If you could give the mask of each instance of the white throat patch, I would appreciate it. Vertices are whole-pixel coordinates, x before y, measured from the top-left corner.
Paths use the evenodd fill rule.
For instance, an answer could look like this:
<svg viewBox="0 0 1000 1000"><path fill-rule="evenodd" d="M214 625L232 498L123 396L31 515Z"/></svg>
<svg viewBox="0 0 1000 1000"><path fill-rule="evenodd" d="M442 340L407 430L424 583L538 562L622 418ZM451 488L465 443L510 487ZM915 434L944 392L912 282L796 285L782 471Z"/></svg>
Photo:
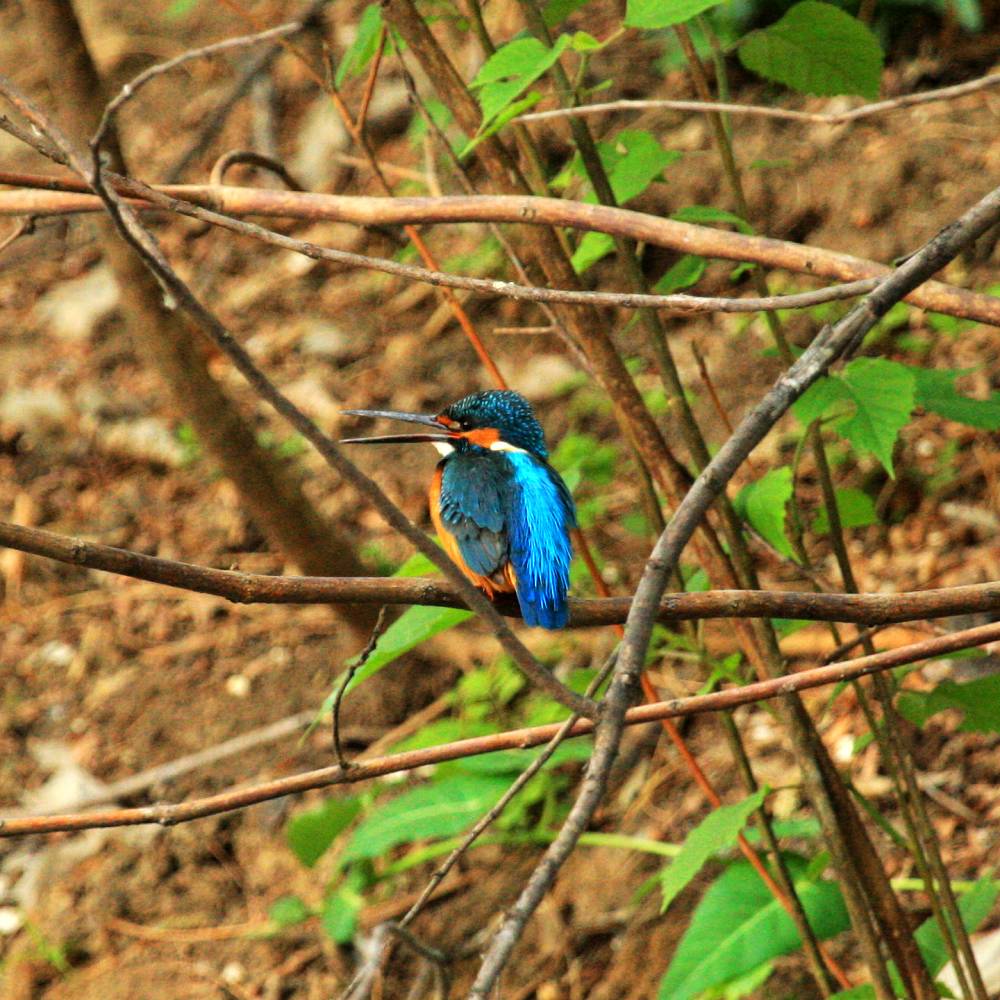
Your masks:
<svg viewBox="0 0 1000 1000"><path fill-rule="evenodd" d="M443 456L447 456L453 453L455 449L451 444L439 441L434 441L432 443L436 450Z"/></svg>
<svg viewBox="0 0 1000 1000"><path fill-rule="evenodd" d="M490 445L490 450L504 452L508 452L524 454L528 454L527 450L515 446L502 440L498 440Z"/></svg>

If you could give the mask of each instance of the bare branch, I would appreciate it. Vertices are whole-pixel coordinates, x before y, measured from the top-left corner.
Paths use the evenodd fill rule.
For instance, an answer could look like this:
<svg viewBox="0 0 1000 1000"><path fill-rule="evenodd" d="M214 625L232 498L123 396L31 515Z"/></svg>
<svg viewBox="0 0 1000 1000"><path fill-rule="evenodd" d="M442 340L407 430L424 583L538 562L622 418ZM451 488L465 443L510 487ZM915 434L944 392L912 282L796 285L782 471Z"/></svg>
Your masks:
<svg viewBox="0 0 1000 1000"><path fill-rule="evenodd" d="M807 123L833 125L846 124L880 114L928 103L950 100L1000 85L1000 73L988 75L960 84L864 105L846 112L815 113L757 105L681 100L620 100L523 114L511 121L521 123L604 114L622 111L663 110L744 115Z"/></svg>
<svg viewBox="0 0 1000 1000"><path fill-rule="evenodd" d="M332 603L468 607L459 589L446 579L419 577L305 577L268 575L218 569L165 559L20 525L0 522L0 545L65 563L221 597L238 604L305 604ZM1000 611L1000 581L914 592L853 594L740 590L716 590L699 593L672 593L662 597L656 619L663 622L720 618L791 618L875 625L930 619L964 614ZM576 628L623 624L631 604L631 596L596 599L570 599L570 627ZM497 609L511 617L521 616L515 601L499 599Z"/></svg>
<svg viewBox="0 0 1000 1000"><path fill-rule="evenodd" d="M665 308L682 314L712 311L740 312L779 308L801 308L870 291L876 279L893 272L885 265L829 250L758 236L749 236L624 209L551 198L509 195L398 198L334 195L252 188L181 185L154 187L108 173L117 190L135 198L134 208L161 207L309 257L355 267L364 267L435 285L527 301L615 306L628 309ZM362 225L431 224L474 222L501 222L570 227L584 231L597 231L700 256L750 262L822 278L859 284L792 295L749 299L713 298L679 294L666 296L535 288L504 281L454 276L412 265L316 246L234 218L245 215L341 221ZM922 308L1000 326L1000 298L930 280L904 297ZM0 215L49 215L100 210L100 200L85 192L17 190L0 192Z"/></svg>
<svg viewBox="0 0 1000 1000"><path fill-rule="evenodd" d="M306 21L289 23L249 35L230 38L200 48L190 49L171 59L148 68L129 81L113 99L106 105L93 139L93 144L98 147L102 144L119 109L150 81L189 61L255 45L260 43L288 37L303 29Z"/></svg>
<svg viewBox="0 0 1000 1000"><path fill-rule="evenodd" d="M557 724L514 730L358 762L347 769L332 766L248 787L233 788L212 796L178 803L43 817L0 818L0 837L149 824L169 826L240 809L274 799L315 789L359 782L453 760L502 750L531 748L551 741L562 726ZM628 710L623 725L638 725L667 718L677 718L725 710L782 696L790 693L841 682L953 652L1000 641L1000 623L992 623L875 654L709 694L642 705ZM592 720L582 719L573 726L569 737L590 735L595 730Z"/></svg>

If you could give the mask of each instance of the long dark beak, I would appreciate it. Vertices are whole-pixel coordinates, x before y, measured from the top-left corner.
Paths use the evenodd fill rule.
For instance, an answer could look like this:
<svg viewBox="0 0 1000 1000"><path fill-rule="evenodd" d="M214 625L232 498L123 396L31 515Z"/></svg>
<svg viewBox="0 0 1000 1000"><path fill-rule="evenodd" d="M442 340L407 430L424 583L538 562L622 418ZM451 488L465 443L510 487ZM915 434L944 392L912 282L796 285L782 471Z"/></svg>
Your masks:
<svg viewBox="0 0 1000 1000"><path fill-rule="evenodd" d="M371 444L452 442L452 436L447 433L417 433L359 438L341 439L340 443L352 443ZM447 431L446 427L433 416L395 411L369 410L343 410L345 414L365 417L390 419L429 426L440 431Z"/></svg>

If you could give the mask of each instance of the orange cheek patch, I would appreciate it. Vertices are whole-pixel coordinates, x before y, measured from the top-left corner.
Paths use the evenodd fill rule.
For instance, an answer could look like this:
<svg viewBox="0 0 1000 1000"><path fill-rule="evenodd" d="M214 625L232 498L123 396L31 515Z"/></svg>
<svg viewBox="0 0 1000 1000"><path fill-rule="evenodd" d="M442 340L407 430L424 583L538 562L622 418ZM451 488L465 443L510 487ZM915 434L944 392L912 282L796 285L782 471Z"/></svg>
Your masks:
<svg viewBox="0 0 1000 1000"><path fill-rule="evenodd" d="M460 435L471 443L487 449L493 444L500 440L500 436L498 430L493 428L480 428L466 432Z"/></svg>

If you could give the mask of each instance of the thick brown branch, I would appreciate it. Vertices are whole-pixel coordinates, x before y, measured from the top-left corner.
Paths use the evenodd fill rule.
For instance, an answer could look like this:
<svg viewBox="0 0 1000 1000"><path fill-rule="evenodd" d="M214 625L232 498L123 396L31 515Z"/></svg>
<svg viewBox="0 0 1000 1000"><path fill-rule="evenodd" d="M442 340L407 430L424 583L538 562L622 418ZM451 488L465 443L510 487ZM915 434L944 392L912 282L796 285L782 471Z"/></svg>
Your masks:
<svg viewBox="0 0 1000 1000"><path fill-rule="evenodd" d="M308 577L267 575L211 568L142 554L33 528L0 522L0 545L67 563L225 598L235 603L298 604L333 603L466 607L457 588L444 578ZM867 624L888 624L973 613L1000 611L1000 582L891 594L842 594L741 590L717 590L701 593L672 593L662 597L657 620L666 622L698 619L774 617ZM605 626L625 622L631 603L631 597L570 600L570 627ZM520 616L515 600L497 603L504 615Z"/></svg>
<svg viewBox="0 0 1000 1000"><path fill-rule="evenodd" d="M755 262L766 266L838 281L857 281L884 276L892 271L884 265L842 253L760 236L749 236L619 208L556 199L525 196L453 196L438 198L386 198L320 194L252 188L199 185L175 185L155 188L159 193L185 200L217 212L236 217L248 215L348 222L361 225L426 224L477 222L501 222L564 227L600 232L706 257ZM929 280L906 296L906 300L927 309L1000 326L1000 298ZM101 210L100 198L83 192L21 189L0 192L0 215L48 215ZM698 296L671 296L670 308L680 311L698 310ZM514 284L482 281L480 292L514 296ZM641 296L617 296L605 304L639 307L657 305ZM409 267L410 276L424 281L431 272ZM569 292L561 298L551 293L547 301L576 301ZM135 207L150 208L149 202L135 200ZM453 287L469 287L469 278L462 284L447 282ZM519 297L532 299L531 288Z"/></svg>
<svg viewBox="0 0 1000 1000"><path fill-rule="evenodd" d="M551 740L561 727L559 723L490 735L358 762L346 770L334 766L186 802L45 817L0 818L0 837L157 823L168 826L239 809L284 796L335 785L347 784L495 751L535 747ZM644 705L627 711L626 726L729 709L799 691L858 678L868 674L1000 640L1000 623L993 623L875 654L719 692ZM594 730L591 720L581 720L572 729L571 736L588 735Z"/></svg>

